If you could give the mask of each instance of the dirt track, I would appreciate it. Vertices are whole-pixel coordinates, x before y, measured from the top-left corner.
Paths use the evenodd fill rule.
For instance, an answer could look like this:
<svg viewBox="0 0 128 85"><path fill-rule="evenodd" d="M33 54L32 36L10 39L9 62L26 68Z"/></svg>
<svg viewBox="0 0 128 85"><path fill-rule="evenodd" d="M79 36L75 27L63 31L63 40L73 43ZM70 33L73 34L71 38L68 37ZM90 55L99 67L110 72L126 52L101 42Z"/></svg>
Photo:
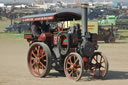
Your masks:
<svg viewBox="0 0 128 85"><path fill-rule="evenodd" d="M26 57L28 49L28 43L24 40L15 40L17 41L10 40L6 40L0 39L0 85L72 85L70 84L75 85L128 85L128 43L124 43L108 44L104 44L102 43L101 42L99 51L100 50L107 56L109 63L109 72L105 80L99 80L88 77L82 77L82 79L80 81L76 82L68 79L68 78L61 76L58 72L54 71L51 71L49 76L48 76L45 78L36 78L31 75L27 67L27 59Z"/></svg>

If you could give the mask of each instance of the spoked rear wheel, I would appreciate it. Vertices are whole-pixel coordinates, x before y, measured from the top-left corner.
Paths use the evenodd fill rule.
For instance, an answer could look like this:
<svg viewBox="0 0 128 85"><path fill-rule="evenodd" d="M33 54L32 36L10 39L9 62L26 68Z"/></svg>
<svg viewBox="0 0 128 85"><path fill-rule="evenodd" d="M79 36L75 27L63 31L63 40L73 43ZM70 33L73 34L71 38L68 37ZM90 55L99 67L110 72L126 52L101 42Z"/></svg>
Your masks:
<svg viewBox="0 0 128 85"><path fill-rule="evenodd" d="M101 79L105 77L108 71L108 69L109 65L108 67L108 61L106 57L101 54L103 53L97 52L93 54L95 55L91 58L90 67L91 65L90 70L90 74L95 77Z"/></svg>
<svg viewBox="0 0 128 85"><path fill-rule="evenodd" d="M38 42L34 43L33 43L30 48L28 54L28 65L29 69L33 76L34 75L36 77L45 77L49 72L51 68L51 59L52 61L51 56L51 52L49 48L46 44Z"/></svg>
<svg viewBox="0 0 128 85"><path fill-rule="evenodd" d="M72 80L76 80L76 81L80 79L83 73L84 68L84 64L81 56L77 53L70 53L66 58L64 63L64 67L65 75Z"/></svg>

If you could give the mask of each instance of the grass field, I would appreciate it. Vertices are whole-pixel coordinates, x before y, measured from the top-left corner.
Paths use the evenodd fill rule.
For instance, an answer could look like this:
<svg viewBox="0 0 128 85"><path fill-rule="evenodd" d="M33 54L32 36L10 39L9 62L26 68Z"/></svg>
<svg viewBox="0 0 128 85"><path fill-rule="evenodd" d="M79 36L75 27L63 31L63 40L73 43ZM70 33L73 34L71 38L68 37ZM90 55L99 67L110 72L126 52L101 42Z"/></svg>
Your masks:
<svg viewBox="0 0 128 85"><path fill-rule="evenodd" d="M8 19L4 17L2 17L2 20L0 22L0 32L4 32L3 31L4 28L9 26L11 23L12 22Z"/></svg>
<svg viewBox="0 0 128 85"><path fill-rule="evenodd" d="M24 39L24 34L12 33L8 33L0 32L0 39L6 39L15 40L19 40Z"/></svg>
<svg viewBox="0 0 128 85"><path fill-rule="evenodd" d="M128 36L128 30L119 30L118 33L122 36Z"/></svg>

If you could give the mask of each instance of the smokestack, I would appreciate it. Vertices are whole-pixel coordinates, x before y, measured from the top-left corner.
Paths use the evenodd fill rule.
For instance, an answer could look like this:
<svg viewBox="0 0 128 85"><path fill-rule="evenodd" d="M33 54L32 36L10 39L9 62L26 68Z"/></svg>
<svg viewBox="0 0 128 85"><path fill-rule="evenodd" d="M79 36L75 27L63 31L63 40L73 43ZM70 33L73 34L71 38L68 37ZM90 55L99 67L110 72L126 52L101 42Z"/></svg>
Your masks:
<svg viewBox="0 0 128 85"><path fill-rule="evenodd" d="M90 5L83 3L85 4L81 4L81 11L82 15L81 13L82 17L82 36L85 36L88 31L88 6Z"/></svg>

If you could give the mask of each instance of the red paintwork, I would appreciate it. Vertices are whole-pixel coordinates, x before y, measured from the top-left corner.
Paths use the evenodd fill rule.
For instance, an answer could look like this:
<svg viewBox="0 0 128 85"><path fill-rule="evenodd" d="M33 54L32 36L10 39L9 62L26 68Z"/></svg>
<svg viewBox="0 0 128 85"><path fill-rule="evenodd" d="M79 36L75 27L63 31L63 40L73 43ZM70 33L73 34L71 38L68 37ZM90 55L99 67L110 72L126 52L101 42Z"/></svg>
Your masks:
<svg viewBox="0 0 128 85"><path fill-rule="evenodd" d="M47 32L46 33L42 33L38 39L38 41L40 41L44 42L45 41L50 42L52 34L53 33Z"/></svg>
<svg viewBox="0 0 128 85"><path fill-rule="evenodd" d="M85 57L82 58L84 62L87 62L89 60Z"/></svg>
<svg viewBox="0 0 128 85"><path fill-rule="evenodd" d="M54 34L53 44L56 45L57 45L57 34Z"/></svg>
<svg viewBox="0 0 128 85"><path fill-rule="evenodd" d="M26 34L25 36L24 34L24 39L31 39L32 37L32 35L30 34Z"/></svg>
<svg viewBox="0 0 128 85"><path fill-rule="evenodd" d="M62 29L58 28L58 32L61 32L61 30Z"/></svg>
<svg viewBox="0 0 128 85"><path fill-rule="evenodd" d="M44 16L46 17L41 17L29 18L22 18L22 22L28 22L39 21L52 20L54 19L54 16Z"/></svg>
<svg viewBox="0 0 128 85"><path fill-rule="evenodd" d="M62 45L68 45L68 42L64 42L64 41L63 39Z"/></svg>
<svg viewBox="0 0 128 85"><path fill-rule="evenodd" d="M56 45L57 45L57 34L54 34L53 44ZM68 45L68 42L64 42L64 41L63 39L62 45ZM58 38L59 40L59 37Z"/></svg>
<svg viewBox="0 0 128 85"><path fill-rule="evenodd" d="M45 33L42 33L38 39L40 41L44 42L46 40L46 36Z"/></svg>

